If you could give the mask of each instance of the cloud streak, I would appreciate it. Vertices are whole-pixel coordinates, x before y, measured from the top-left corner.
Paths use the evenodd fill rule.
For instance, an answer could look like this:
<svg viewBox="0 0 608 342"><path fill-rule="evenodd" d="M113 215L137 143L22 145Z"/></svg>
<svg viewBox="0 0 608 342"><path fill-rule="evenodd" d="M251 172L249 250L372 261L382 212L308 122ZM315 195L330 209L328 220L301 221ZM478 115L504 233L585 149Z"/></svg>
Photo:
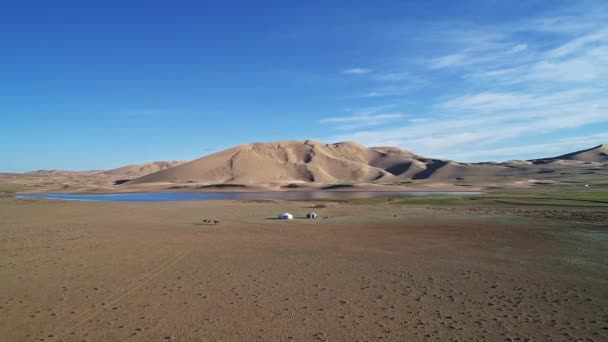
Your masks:
<svg viewBox="0 0 608 342"><path fill-rule="evenodd" d="M406 115L399 113L386 113L378 114L371 113L367 114L357 114L349 116L330 117L321 119L320 123L332 126L334 129L343 130L350 130L365 127L382 125L391 122L404 118Z"/></svg>
<svg viewBox="0 0 608 342"><path fill-rule="evenodd" d="M363 75L368 74L373 71L372 70L367 68L363 68L357 67L358 68L354 68L346 69L342 72L347 75Z"/></svg>
<svg viewBox="0 0 608 342"><path fill-rule="evenodd" d="M453 23L448 30L439 25L436 31L421 33L433 38L434 56L419 56L420 65L407 65L394 77L379 77L392 73L376 70L368 75L370 84L378 82L376 89L365 94L369 97L390 96L408 99L408 89L399 82L419 78L426 78L422 84L432 90L427 93L435 98L425 102L426 106L416 111L416 115L386 127L363 126L328 138L335 141L356 140L368 145L395 145L431 156L474 161L490 157L509 157L516 153L533 154L544 148L548 151L557 152L566 147L583 148L582 144L596 145L608 137L604 133L592 134L586 140L580 133L581 129L591 130L595 127L608 127L608 30L604 27L608 14L608 6L598 2L593 12L583 7L562 9L558 12L491 26ZM538 139L555 139L555 135L574 135L579 132L579 138L538 143ZM526 148L521 141L535 141ZM394 109L411 112L409 107Z"/></svg>

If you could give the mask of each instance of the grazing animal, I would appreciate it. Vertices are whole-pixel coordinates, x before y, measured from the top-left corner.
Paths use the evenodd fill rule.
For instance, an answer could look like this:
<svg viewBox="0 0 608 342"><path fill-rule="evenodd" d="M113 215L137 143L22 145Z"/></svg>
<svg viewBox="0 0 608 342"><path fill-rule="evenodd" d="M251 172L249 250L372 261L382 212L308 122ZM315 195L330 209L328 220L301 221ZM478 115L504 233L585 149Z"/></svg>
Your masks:
<svg viewBox="0 0 608 342"><path fill-rule="evenodd" d="M209 220L205 219L204 218L203 223L207 223L208 221Z"/></svg>
<svg viewBox="0 0 608 342"><path fill-rule="evenodd" d="M217 220L213 220L213 224L217 225L218 224L221 222Z"/></svg>
<svg viewBox="0 0 608 342"><path fill-rule="evenodd" d="M307 213L307 218L310 219L315 219L317 218L317 214L314 212L309 212L311 213Z"/></svg>

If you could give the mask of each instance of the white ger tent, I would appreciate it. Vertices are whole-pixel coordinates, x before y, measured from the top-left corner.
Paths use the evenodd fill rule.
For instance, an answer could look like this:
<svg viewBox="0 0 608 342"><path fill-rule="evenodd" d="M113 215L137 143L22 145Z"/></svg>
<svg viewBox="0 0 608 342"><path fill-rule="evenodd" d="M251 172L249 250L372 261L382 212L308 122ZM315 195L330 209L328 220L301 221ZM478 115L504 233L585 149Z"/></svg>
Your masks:
<svg viewBox="0 0 608 342"><path fill-rule="evenodd" d="M283 213L279 214L278 218L284 220L291 220L293 219L293 215L289 213Z"/></svg>

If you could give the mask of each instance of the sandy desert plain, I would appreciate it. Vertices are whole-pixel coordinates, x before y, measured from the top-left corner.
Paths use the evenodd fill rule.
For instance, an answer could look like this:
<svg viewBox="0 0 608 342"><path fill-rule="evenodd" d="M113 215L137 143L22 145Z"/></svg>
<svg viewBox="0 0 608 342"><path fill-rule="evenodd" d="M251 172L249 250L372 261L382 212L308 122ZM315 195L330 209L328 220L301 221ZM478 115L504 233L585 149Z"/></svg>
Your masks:
<svg viewBox="0 0 608 342"><path fill-rule="evenodd" d="M360 199L272 201L262 200L136 203L88 202L14 198L17 193L61 191L84 192L109 191L114 181L126 175L102 176L97 172L75 175L57 172L0 176L0 335L3 341L474 341L608 341L608 179L604 160L571 164L560 160L531 165L525 173L483 177L477 173L450 179L459 172L467 174L469 165L443 163L453 168L448 177L411 180L381 184L372 182L365 187L397 186L403 189L480 189L485 194L406 197L388 196ZM156 183L154 189L192 190L201 180ZM276 215L284 210L297 215L293 221L276 220ZM132 188L126 187L115 191L142 191L140 181ZM311 221L302 217L311 210L321 217ZM301 174L318 177L320 171L312 168ZM184 165L170 177L190 172ZM219 219L219 225L204 224L204 219ZM229 179L247 176L237 169Z"/></svg>

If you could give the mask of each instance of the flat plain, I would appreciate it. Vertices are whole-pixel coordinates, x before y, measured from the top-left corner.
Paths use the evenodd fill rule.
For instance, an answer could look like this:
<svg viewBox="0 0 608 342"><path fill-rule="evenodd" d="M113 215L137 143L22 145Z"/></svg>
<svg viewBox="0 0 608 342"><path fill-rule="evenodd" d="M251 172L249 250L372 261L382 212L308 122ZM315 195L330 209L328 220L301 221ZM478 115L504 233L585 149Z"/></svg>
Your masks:
<svg viewBox="0 0 608 342"><path fill-rule="evenodd" d="M385 198L343 201L234 201L146 203L100 203L0 198L0 335L7 341L97 341L122 340L145 341L340 341L463 341L604 341L608 339L608 202L605 193L549 193L528 192L499 195L449 197ZM292 222L273 219L282 210L296 215ZM308 220L302 218L308 211L318 212L320 219ZM221 221L217 226L204 223L207 218Z"/></svg>

